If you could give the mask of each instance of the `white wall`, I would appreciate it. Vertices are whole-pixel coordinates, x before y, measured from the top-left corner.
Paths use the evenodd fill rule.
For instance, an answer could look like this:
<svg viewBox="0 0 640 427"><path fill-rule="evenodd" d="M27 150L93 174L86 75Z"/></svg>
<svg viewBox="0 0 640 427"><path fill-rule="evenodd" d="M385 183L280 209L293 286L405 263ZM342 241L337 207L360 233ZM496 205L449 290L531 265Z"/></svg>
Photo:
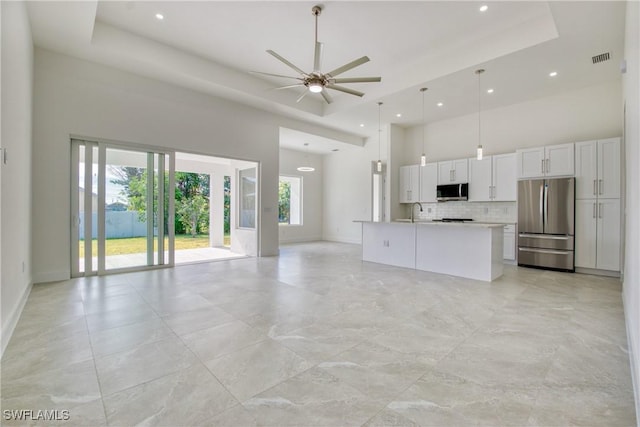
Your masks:
<svg viewBox="0 0 640 427"><path fill-rule="evenodd" d="M485 155L513 152L518 148L530 147L616 136L622 135L621 80L531 101L482 112L482 143ZM478 143L477 126L477 113L427 124L425 136L426 152L429 162L448 159L474 157ZM422 125L407 129L403 165L418 164L422 151Z"/></svg>
<svg viewBox="0 0 640 427"><path fill-rule="evenodd" d="M7 163L0 166L1 184L1 271L0 275L2 339L0 348L3 352L13 331L29 292L32 279L31 250L31 179L33 64L33 47L25 2L0 2L1 18L1 139L2 147L7 150Z"/></svg>
<svg viewBox="0 0 640 427"><path fill-rule="evenodd" d="M279 243L286 243L321 240L322 236L323 192L323 156L315 154L285 149L280 149L280 175L302 177L302 225L279 225ZM303 172L297 171L297 167L304 165L314 166L315 172Z"/></svg>
<svg viewBox="0 0 640 427"><path fill-rule="evenodd" d="M626 104L625 136L626 166L626 238L623 292L627 330L634 383L637 420L640 427L640 185L640 122L640 16L640 4L636 1L627 1L625 51L625 57L627 61L627 72L623 77L623 97Z"/></svg>
<svg viewBox="0 0 640 427"><path fill-rule="evenodd" d="M378 161L378 141L368 139L364 147L345 150L324 156L324 195L323 240L351 243L361 243L361 224L352 222L356 220L370 220L372 209L372 166L371 161ZM385 157L386 148L382 148L382 157ZM383 162L387 161L383 158Z"/></svg>
<svg viewBox="0 0 640 427"><path fill-rule="evenodd" d="M36 48L35 57L34 116L33 137L34 141L33 234L38 238L33 250L34 282L68 279L70 267L69 243L70 225L69 191L70 151L69 136L73 135L152 145L208 155L261 162L260 173L261 197L259 201L260 217L260 254L265 256L278 254L277 191L279 168L279 128L283 126L306 131L335 139L353 140L353 136L279 116L229 101L198 93L101 65Z"/></svg>

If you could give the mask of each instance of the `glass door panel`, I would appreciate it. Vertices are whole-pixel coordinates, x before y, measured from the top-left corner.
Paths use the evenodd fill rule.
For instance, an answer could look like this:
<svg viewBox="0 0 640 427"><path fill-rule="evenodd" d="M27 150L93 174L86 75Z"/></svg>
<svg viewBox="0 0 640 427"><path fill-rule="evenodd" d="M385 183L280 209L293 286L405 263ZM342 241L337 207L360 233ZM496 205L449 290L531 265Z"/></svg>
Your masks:
<svg viewBox="0 0 640 427"><path fill-rule="evenodd" d="M162 265L173 265L173 236L171 219L174 214L173 198L173 153L164 153L146 150L141 150L101 143L73 140L72 151L72 242L72 272L75 277L126 269L139 269Z"/></svg>

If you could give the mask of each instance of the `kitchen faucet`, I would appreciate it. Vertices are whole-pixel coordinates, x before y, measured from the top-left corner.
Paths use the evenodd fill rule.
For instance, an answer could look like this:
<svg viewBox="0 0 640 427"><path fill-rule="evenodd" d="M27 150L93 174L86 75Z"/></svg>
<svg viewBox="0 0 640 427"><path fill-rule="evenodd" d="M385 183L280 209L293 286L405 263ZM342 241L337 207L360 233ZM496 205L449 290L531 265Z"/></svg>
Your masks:
<svg viewBox="0 0 640 427"><path fill-rule="evenodd" d="M423 212L423 208L420 202L414 202L411 206L411 222L414 223L414 208L416 204L419 206L420 210L420 212Z"/></svg>

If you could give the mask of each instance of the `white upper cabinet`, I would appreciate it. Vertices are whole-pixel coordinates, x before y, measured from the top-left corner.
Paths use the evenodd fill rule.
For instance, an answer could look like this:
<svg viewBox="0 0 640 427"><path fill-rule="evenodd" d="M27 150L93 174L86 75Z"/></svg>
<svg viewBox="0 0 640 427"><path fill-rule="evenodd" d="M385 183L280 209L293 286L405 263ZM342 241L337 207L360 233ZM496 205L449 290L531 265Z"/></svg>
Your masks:
<svg viewBox="0 0 640 427"><path fill-rule="evenodd" d="M518 179L561 176L574 176L574 143L556 145L518 150L516 151L517 157L517 161Z"/></svg>
<svg viewBox="0 0 640 427"><path fill-rule="evenodd" d="M517 201L517 185L516 162L516 153L509 153L511 154L494 155L492 158L492 174L493 182L492 201Z"/></svg>
<svg viewBox="0 0 640 427"><path fill-rule="evenodd" d="M424 166L425 167L419 166L420 180L420 195L419 202L437 202L437 193L436 189L438 181L438 167L437 163L429 163Z"/></svg>
<svg viewBox="0 0 640 427"><path fill-rule="evenodd" d="M492 157L488 156L479 161L475 158L469 159L469 177L468 200L471 201L491 201L492 199L493 186L492 173Z"/></svg>
<svg viewBox="0 0 640 427"><path fill-rule="evenodd" d="M403 166L399 168L399 203L412 203L418 201L420 194L420 176L419 165L412 165L408 166Z"/></svg>
<svg viewBox="0 0 640 427"><path fill-rule="evenodd" d="M469 159L469 201L515 201L517 189L516 166L516 157L515 153L501 155L487 156L481 160L473 159Z"/></svg>
<svg viewBox="0 0 640 427"><path fill-rule="evenodd" d="M438 162L438 184L447 184L468 183L468 159L459 159L450 161Z"/></svg>
<svg viewBox="0 0 640 427"><path fill-rule="evenodd" d="M576 199L611 198L620 198L620 166L621 162L620 153L620 138L612 138L598 141L587 141L575 143L576 172Z"/></svg>

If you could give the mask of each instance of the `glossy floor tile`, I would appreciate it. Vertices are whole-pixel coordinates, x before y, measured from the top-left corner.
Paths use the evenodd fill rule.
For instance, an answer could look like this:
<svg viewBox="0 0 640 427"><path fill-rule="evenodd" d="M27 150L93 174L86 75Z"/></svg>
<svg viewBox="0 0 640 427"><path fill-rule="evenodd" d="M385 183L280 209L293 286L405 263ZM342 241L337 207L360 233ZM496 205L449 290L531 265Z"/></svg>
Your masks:
<svg viewBox="0 0 640 427"><path fill-rule="evenodd" d="M69 410L70 420L56 422L3 420L2 425L129 426L373 426L634 426L636 422L620 284L617 279L506 266L502 278L488 283L362 262L358 245L320 242L283 246L279 257L229 260L164 269L35 285L0 365L2 410Z"/></svg>

